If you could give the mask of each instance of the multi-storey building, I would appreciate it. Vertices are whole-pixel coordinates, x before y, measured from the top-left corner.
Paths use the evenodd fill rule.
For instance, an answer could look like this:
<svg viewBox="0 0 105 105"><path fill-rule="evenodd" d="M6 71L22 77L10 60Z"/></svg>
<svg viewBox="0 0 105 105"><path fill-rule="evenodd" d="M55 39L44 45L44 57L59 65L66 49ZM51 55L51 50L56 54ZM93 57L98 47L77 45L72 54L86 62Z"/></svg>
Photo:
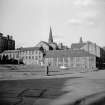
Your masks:
<svg viewBox="0 0 105 105"><path fill-rule="evenodd" d="M88 41L84 43L82 40L82 38L80 38L80 42L78 43L74 43L71 45L71 49L76 50L81 49L86 51L90 53L91 54L92 54L96 56L98 60L97 65L100 65L100 67L104 66L105 62L105 50L99 46L95 43Z"/></svg>
<svg viewBox="0 0 105 105"><path fill-rule="evenodd" d="M2 32L1 34L0 32L0 53L6 50L14 50L15 48L15 40L13 40L12 36L7 35L7 37L3 36Z"/></svg>
<svg viewBox="0 0 105 105"><path fill-rule="evenodd" d="M41 64L42 66L43 62L43 59L44 53L42 49L38 47L30 47L26 48L21 48L20 51L20 55L19 53L20 59L22 59L24 64Z"/></svg>
<svg viewBox="0 0 105 105"><path fill-rule="evenodd" d="M7 50L2 53L2 57L4 54L5 56L8 55L8 59L15 59L21 61L25 64L38 64L42 65L43 63L43 59L44 53L42 49L37 47L28 47L24 48L21 48L17 50Z"/></svg>
<svg viewBox="0 0 105 105"><path fill-rule="evenodd" d="M14 59L19 60L21 58L19 56L20 50L8 50L4 51L2 54L1 52L2 57L3 55L8 56L8 59Z"/></svg>
<svg viewBox="0 0 105 105"><path fill-rule="evenodd" d="M81 36L80 41L79 43L74 43L71 45L71 49L75 50L82 49L100 58L104 58L105 56L105 51L99 46L97 44L90 41L84 42L83 43L82 38Z"/></svg>

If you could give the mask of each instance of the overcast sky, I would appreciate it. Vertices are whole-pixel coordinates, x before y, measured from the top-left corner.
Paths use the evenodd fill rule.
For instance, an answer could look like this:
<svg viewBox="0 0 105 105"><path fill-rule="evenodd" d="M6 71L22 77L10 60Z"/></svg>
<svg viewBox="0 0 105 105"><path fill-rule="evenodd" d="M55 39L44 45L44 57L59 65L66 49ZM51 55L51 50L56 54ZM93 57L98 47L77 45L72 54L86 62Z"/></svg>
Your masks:
<svg viewBox="0 0 105 105"><path fill-rule="evenodd" d="M42 41L40 40L47 41L48 39L49 31L51 25L52 29L55 42L63 42L63 43L68 45L69 47L72 43L77 42L79 41L79 37L82 36L84 41L88 40L93 42L96 43L101 46L105 46L105 0L0 0L0 32L4 33L4 36L8 34L13 35L13 36L16 41L16 47L25 46L35 46L38 42Z"/></svg>

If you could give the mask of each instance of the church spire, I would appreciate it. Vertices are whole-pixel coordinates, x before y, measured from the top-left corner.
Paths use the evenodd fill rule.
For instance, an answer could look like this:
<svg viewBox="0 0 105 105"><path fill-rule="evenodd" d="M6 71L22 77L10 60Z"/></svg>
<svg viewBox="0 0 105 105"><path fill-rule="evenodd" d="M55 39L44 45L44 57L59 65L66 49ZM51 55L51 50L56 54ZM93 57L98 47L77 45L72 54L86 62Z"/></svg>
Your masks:
<svg viewBox="0 0 105 105"><path fill-rule="evenodd" d="M53 39L52 32L51 26L50 29L49 36L48 43L53 43Z"/></svg>

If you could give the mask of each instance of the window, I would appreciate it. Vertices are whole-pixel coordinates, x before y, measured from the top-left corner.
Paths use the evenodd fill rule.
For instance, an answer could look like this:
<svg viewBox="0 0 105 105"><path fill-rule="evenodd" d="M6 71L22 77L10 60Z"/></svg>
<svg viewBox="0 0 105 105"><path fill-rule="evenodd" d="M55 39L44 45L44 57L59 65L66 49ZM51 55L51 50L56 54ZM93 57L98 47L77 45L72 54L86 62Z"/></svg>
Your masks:
<svg viewBox="0 0 105 105"><path fill-rule="evenodd" d="M38 53L36 49L36 55Z"/></svg>
<svg viewBox="0 0 105 105"><path fill-rule="evenodd" d="M90 57L89 59L90 61L94 61L94 57Z"/></svg>
<svg viewBox="0 0 105 105"><path fill-rule="evenodd" d="M41 56L38 57L41 58Z"/></svg>
<svg viewBox="0 0 105 105"><path fill-rule="evenodd" d="M27 54L27 51L24 52Z"/></svg>
<svg viewBox="0 0 105 105"><path fill-rule="evenodd" d="M29 54L29 51L27 51L27 54Z"/></svg>
<svg viewBox="0 0 105 105"><path fill-rule="evenodd" d="M21 54L25 54L25 51L21 51Z"/></svg>
<svg viewBox="0 0 105 105"><path fill-rule="evenodd" d="M36 55L35 60L38 60L38 57Z"/></svg>
<svg viewBox="0 0 105 105"><path fill-rule="evenodd" d="M32 51L29 51L29 54L32 54Z"/></svg>
<svg viewBox="0 0 105 105"><path fill-rule="evenodd" d="M15 54L13 54L13 59L15 59Z"/></svg>
<svg viewBox="0 0 105 105"><path fill-rule="evenodd" d="M26 58L27 60L27 55Z"/></svg>
<svg viewBox="0 0 105 105"><path fill-rule="evenodd" d="M39 56L41 54L40 50L39 52Z"/></svg>
<svg viewBox="0 0 105 105"><path fill-rule="evenodd" d="M34 59L34 56L32 56L32 59Z"/></svg>
<svg viewBox="0 0 105 105"><path fill-rule="evenodd" d="M29 56L29 59L31 59L31 56Z"/></svg>
<svg viewBox="0 0 105 105"><path fill-rule="evenodd" d="M34 54L34 51L32 51L32 54Z"/></svg>
<svg viewBox="0 0 105 105"><path fill-rule="evenodd" d="M10 53L10 59L12 57Z"/></svg>
<svg viewBox="0 0 105 105"><path fill-rule="evenodd" d="M16 58L19 58L19 56L20 55L16 54Z"/></svg>
<svg viewBox="0 0 105 105"><path fill-rule="evenodd" d="M30 54L30 51L28 51L28 54Z"/></svg>

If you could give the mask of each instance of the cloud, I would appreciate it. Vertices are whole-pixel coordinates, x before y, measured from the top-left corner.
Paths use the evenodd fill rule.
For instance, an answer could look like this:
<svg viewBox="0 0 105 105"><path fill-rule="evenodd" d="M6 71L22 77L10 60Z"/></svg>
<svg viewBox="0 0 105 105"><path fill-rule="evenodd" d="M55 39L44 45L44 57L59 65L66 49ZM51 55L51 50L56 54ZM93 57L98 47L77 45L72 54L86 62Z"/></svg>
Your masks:
<svg viewBox="0 0 105 105"><path fill-rule="evenodd" d="M96 21L98 13L97 12L93 10L91 10L83 11L85 10L81 11L77 10L77 12L75 12L75 16L74 14L69 20L68 18L68 23L74 25L90 25L88 26L93 25L94 25Z"/></svg>
<svg viewBox="0 0 105 105"><path fill-rule="evenodd" d="M78 25L87 26L85 25L91 26L95 24L96 23L92 20L88 19L74 18L72 18L68 20L68 22L69 24L77 26Z"/></svg>
<svg viewBox="0 0 105 105"><path fill-rule="evenodd" d="M81 20L76 18L71 18L73 19L69 19L68 22L68 23L72 24L76 24L77 25L82 23L82 21Z"/></svg>
<svg viewBox="0 0 105 105"><path fill-rule="evenodd" d="M73 8L72 12L73 10L72 17L71 15L67 21L68 23L74 25L91 26L97 24L101 19L99 18L103 18L100 16L104 15L102 13L103 9L102 11L103 1L105 2L105 0L101 0L100 2L97 0L74 0L73 3Z"/></svg>
<svg viewBox="0 0 105 105"><path fill-rule="evenodd" d="M74 0L74 3L72 3L76 6L88 6L95 3L93 0Z"/></svg>

